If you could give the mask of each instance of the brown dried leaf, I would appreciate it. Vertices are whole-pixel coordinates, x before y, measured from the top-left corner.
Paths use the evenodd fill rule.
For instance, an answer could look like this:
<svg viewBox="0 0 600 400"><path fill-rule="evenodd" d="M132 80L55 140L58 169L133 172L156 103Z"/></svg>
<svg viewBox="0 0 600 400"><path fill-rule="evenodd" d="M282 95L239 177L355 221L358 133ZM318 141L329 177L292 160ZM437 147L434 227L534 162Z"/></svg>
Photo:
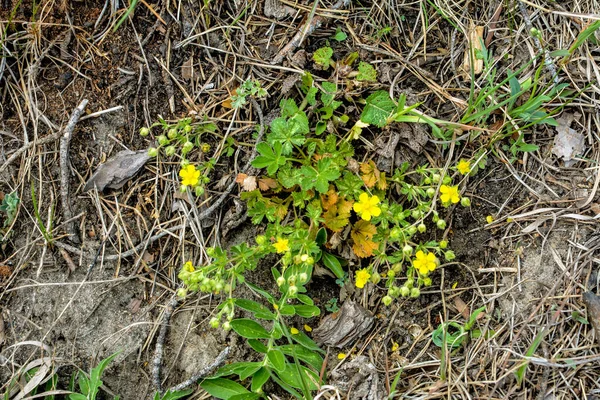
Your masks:
<svg viewBox="0 0 600 400"><path fill-rule="evenodd" d="M338 201L335 205L330 207L323 215L324 221L324 225L328 228L334 232L339 232L349 223L349 219L353 203L352 201L349 201L342 198L338 200Z"/></svg>
<svg viewBox="0 0 600 400"><path fill-rule="evenodd" d="M261 191L266 191L270 189L274 189L278 187L277 181L275 179L271 178L259 178L258 181L258 186Z"/></svg>
<svg viewBox="0 0 600 400"><path fill-rule="evenodd" d="M369 160L369 161L360 165L360 170L362 173L362 179L365 184L368 188L373 188L380 178L380 172L376 166L373 160Z"/></svg>
<svg viewBox="0 0 600 400"><path fill-rule="evenodd" d="M361 220L354 224L351 232L351 236L354 242L353 247L352 246L354 252L358 257L363 258L368 257L373 255L374 250L378 248L378 244L371 240L376 232L376 226L367 221Z"/></svg>
<svg viewBox="0 0 600 400"><path fill-rule="evenodd" d="M367 310L354 301L348 300L342 306L338 312L329 315L324 318L319 326L313 330L313 338L319 343L329 346L340 348L344 347L358 339L370 330L374 322L374 318L371 312Z"/></svg>
<svg viewBox="0 0 600 400"><path fill-rule="evenodd" d="M239 173L236 178L236 182L242 185L242 190L247 191L252 191L256 189L257 187L257 181L256 176L251 176L241 173Z"/></svg>
<svg viewBox="0 0 600 400"><path fill-rule="evenodd" d="M328 210L335 205L338 201L339 196L335 190L331 185L330 188L328 192L320 196L321 198L321 204L324 210Z"/></svg>

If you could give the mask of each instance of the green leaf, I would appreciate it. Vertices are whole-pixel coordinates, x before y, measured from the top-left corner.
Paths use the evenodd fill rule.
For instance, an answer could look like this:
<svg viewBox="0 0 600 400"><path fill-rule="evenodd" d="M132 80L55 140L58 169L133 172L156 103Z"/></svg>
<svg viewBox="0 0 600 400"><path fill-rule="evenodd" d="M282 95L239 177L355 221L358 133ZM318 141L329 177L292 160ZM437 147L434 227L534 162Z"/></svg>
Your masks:
<svg viewBox="0 0 600 400"><path fill-rule="evenodd" d="M190 394L194 392L194 389L189 389L185 390L179 391L174 392L168 391L161 397L161 400L176 400L185 397L189 396Z"/></svg>
<svg viewBox="0 0 600 400"><path fill-rule="evenodd" d="M317 370L321 370L323 362L323 358L316 352L308 349L300 345L296 344L290 345L283 345L278 348L286 355L292 357L295 355L297 358L303 361Z"/></svg>
<svg viewBox="0 0 600 400"><path fill-rule="evenodd" d="M324 70L328 69L330 65L330 61L333 54L333 49L329 47L322 47L314 52L313 57L313 61L314 59L315 63L322 66Z"/></svg>
<svg viewBox="0 0 600 400"><path fill-rule="evenodd" d="M340 194L341 195L348 198L355 198L359 196L364 190L364 183L360 177L355 174L348 171L345 171L342 179L337 180L335 184Z"/></svg>
<svg viewBox="0 0 600 400"><path fill-rule="evenodd" d="M336 30L335 35L334 33L333 39L339 42L341 42L347 39L347 34L340 29L342 28L337 27Z"/></svg>
<svg viewBox="0 0 600 400"><path fill-rule="evenodd" d="M259 362L234 362L234 363L226 365L218 369L212 377L213 378L226 376L233 375L239 375L249 368L259 367L263 364Z"/></svg>
<svg viewBox="0 0 600 400"><path fill-rule="evenodd" d="M305 304L310 305L314 305L314 301L309 296L301 294L298 294L297 296L297 300Z"/></svg>
<svg viewBox="0 0 600 400"><path fill-rule="evenodd" d="M573 311L572 314L572 318L576 321L582 324L587 325L589 324L589 322L581 313L577 311Z"/></svg>
<svg viewBox="0 0 600 400"><path fill-rule="evenodd" d="M279 170L277 177L279 182L287 189L289 189L296 185L300 184L302 176L301 170L297 168L293 168L288 164Z"/></svg>
<svg viewBox="0 0 600 400"><path fill-rule="evenodd" d="M272 349L267 353L267 357L269 362L273 367L273 368L279 372L283 372L285 370L286 362L285 356L281 350L276 349Z"/></svg>
<svg viewBox="0 0 600 400"><path fill-rule="evenodd" d="M330 158L322 158L317 162L316 167L308 166L301 167L302 178L300 184L303 190L309 190L314 188L321 193L326 193L329 188L329 182L339 179L340 175L337 165L333 164L333 160Z"/></svg>
<svg viewBox="0 0 600 400"><path fill-rule="evenodd" d="M233 330L241 336L250 339L266 339L271 337L268 331L261 325L255 321L248 319L242 318L232 320L230 324Z"/></svg>
<svg viewBox="0 0 600 400"><path fill-rule="evenodd" d="M209 379L204 379L200 385L203 389L211 395L219 399L223 399L228 400L237 395L250 393L248 390L238 383L228 379L218 378L213 378Z"/></svg>
<svg viewBox="0 0 600 400"><path fill-rule="evenodd" d="M445 346L452 348L460 347L466 338L468 334L465 330L463 326L456 322L452 321L448 321L439 325L437 329L432 333L432 340L435 345L441 348ZM449 331L449 328L452 328L452 332Z"/></svg>
<svg viewBox="0 0 600 400"><path fill-rule="evenodd" d="M78 380L79 388L81 393L87 396L90 391L90 382L83 372L78 373Z"/></svg>
<svg viewBox="0 0 600 400"><path fill-rule="evenodd" d="M281 315L287 316L291 316L295 315L295 310L293 306L291 305L285 305L281 307L280 307L279 311Z"/></svg>
<svg viewBox="0 0 600 400"><path fill-rule="evenodd" d="M324 265L333 272L336 278L340 279L344 277L344 272L342 268L341 264L337 257L327 252L322 252L322 260Z"/></svg>
<svg viewBox="0 0 600 400"><path fill-rule="evenodd" d="M298 112L299 110L297 105L294 99L290 98L286 99L283 99L280 101L281 115L284 118L288 118L292 116Z"/></svg>
<svg viewBox="0 0 600 400"><path fill-rule="evenodd" d="M289 385L295 388L302 389L302 378L300 374L303 373L304 375L304 379L310 391L311 390L317 390L319 386L318 387L319 378L318 374L311 370L301 365L290 363L286 365L285 370L281 373L277 373L278 377L283 381Z"/></svg>
<svg viewBox="0 0 600 400"><path fill-rule="evenodd" d="M69 399L72 400L85 400L89 399L85 395L77 393L73 393L69 394Z"/></svg>
<svg viewBox="0 0 600 400"><path fill-rule="evenodd" d="M318 307L309 305L295 305L294 307L297 315L298 315L305 318L311 318L320 315L320 310Z"/></svg>
<svg viewBox="0 0 600 400"><path fill-rule="evenodd" d="M254 301L246 299L235 299L236 306L251 312L258 318L269 320L274 320L277 318L275 314L271 312L269 308Z"/></svg>
<svg viewBox="0 0 600 400"><path fill-rule="evenodd" d="M288 120L282 117L273 120L270 126L271 131L267 136L267 140L273 145L279 142L282 146L282 154L287 156L291 154L295 146L301 146L306 141L305 136L309 131L308 120L305 113L299 110L293 117Z"/></svg>
<svg viewBox="0 0 600 400"><path fill-rule="evenodd" d="M582 31L580 33L577 38L574 42L569 49L569 54L573 54L576 49L578 48L591 36L600 28L600 20L596 20L586 28Z"/></svg>
<svg viewBox="0 0 600 400"><path fill-rule="evenodd" d="M366 100L366 104L361 114L360 118L362 122L374 125L381 128L388 123L388 119L394 111L396 107L395 103L390 97L388 92L382 90L372 93Z"/></svg>
<svg viewBox="0 0 600 400"><path fill-rule="evenodd" d="M299 332L298 334L292 335L292 339L307 349L320 352L324 354L325 352L309 337L303 332Z"/></svg>
<svg viewBox="0 0 600 400"><path fill-rule="evenodd" d="M377 73L375 69L371 64L362 61L359 63L358 70L358 74L355 78L359 81L366 81L375 82L377 77Z"/></svg>
<svg viewBox="0 0 600 400"><path fill-rule="evenodd" d="M268 349L266 345L263 344L263 343L256 339L248 339L247 343L257 352L262 353L267 353Z"/></svg>
<svg viewBox="0 0 600 400"><path fill-rule="evenodd" d="M322 227L322 228L319 229L316 236L315 241L319 246L323 246L327 241L327 233L326 229Z"/></svg>
<svg viewBox="0 0 600 400"><path fill-rule="evenodd" d="M243 393L245 394L240 394L231 396L229 399L230 400L255 400L260 398L261 396L260 394L256 393Z"/></svg>
<svg viewBox="0 0 600 400"><path fill-rule="evenodd" d="M256 363L256 365L249 366L242 370L239 374L240 380L244 380L251 376L256 372L262 367L262 363Z"/></svg>
<svg viewBox="0 0 600 400"><path fill-rule="evenodd" d="M268 370L264 367L260 369L253 375L251 383L251 388L252 392L257 392L268 380L270 376L270 374Z"/></svg>
<svg viewBox="0 0 600 400"><path fill-rule="evenodd" d="M267 168L267 173L271 176L276 173L280 166L284 165L287 161L286 157L282 156L282 144L278 142L274 143L273 148L266 142L262 142L257 145L256 149L261 156L256 157L252 162L252 166L256 168Z"/></svg>

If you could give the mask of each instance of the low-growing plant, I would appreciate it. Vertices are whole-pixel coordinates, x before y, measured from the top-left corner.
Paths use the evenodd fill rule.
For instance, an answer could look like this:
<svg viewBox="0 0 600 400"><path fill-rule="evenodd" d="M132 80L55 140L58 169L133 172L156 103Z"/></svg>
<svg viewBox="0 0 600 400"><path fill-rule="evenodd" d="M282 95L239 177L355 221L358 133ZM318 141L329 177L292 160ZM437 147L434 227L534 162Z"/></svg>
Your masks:
<svg viewBox="0 0 600 400"><path fill-rule="evenodd" d="M203 380L202 387L214 396L224 399L239 395L260 397L266 382L271 380L297 398L311 398L311 393L319 387L323 352L309 336L290 325L289 320L295 316L309 318L321 315L308 290L316 263L327 268L340 280L346 280L345 261L338 256L343 242L351 240L351 250L361 267L354 271L354 284L359 290L371 285L383 285L387 292L380 301L389 306L398 297L418 297L422 287L432 285L431 276L443 260L450 261L455 257L446 240L430 238L432 230L445 231L447 226L442 214L449 207L458 203L469 207L469 199L461 196L456 180L441 168L428 165L413 168L406 162L388 176L371 160L360 162L354 159L355 149L353 143L370 125L381 127L396 121L425 123L439 130L439 122L417 112L416 105L407 106L405 96L397 103L384 91L376 91L367 97L359 120L350 128L344 128L351 117L341 113L343 100L336 84L322 81L320 88L309 74L305 74L299 88L304 97L299 105L293 98L280 101L280 116L271 122L264 141L257 144L258 155L251 164L265 172L260 176L239 175L237 181L243 184L241 198L246 201L248 214L254 224L266 223L264 234L256 237L256 244L244 243L229 248L213 247L205 249L211 261L201 266L187 261L178 274L185 286L177 292L182 297L198 291L224 295L225 299L210 322L211 326L236 331L259 355L260 361L234 363L221 368L213 378ZM277 257L270 270L278 291L275 295L247 280L265 257ZM252 300L236 298L235 291L237 285L244 285L261 296L268 306ZM473 173L470 160L463 160L455 168L457 176ZM224 377L231 375L250 380L250 389ZM249 312L253 318L235 318L238 310Z"/></svg>

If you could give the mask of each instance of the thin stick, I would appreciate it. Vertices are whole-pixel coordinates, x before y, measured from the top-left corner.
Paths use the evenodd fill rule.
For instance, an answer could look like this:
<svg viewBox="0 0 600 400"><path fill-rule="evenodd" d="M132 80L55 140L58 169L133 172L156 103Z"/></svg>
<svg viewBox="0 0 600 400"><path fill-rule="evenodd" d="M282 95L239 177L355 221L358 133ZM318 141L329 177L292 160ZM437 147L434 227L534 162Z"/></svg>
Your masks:
<svg viewBox="0 0 600 400"><path fill-rule="evenodd" d="M306 22L287 45L281 49L271 62L271 64L279 64L283 61L284 57L292 51L300 46L305 37L311 34L325 22L326 18L322 16L314 16L315 7L318 2L317 0L310 14L315 18L307 18ZM340 0L331 7L335 10L345 7L349 4L350 0Z"/></svg>
<svg viewBox="0 0 600 400"><path fill-rule="evenodd" d="M83 99L77 108L73 112L64 131L64 133L60 141L60 167L61 189L61 200L63 215L63 219L70 220L73 214L71 208L69 193L69 177L70 173L69 162L69 149L70 143L75 126L81 117L88 102L88 99ZM77 231L77 227L74 220L65 225L71 241L78 243L80 242Z"/></svg>
<svg viewBox="0 0 600 400"><path fill-rule="evenodd" d="M560 79L558 75L557 69L552 58L548 49L543 47L541 42L537 36L533 36L534 43L539 51L544 53L544 60L545 66L547 70L550 74L553 80L555 85L560 84ZM533 26L527 10L524 4L520 1L518 1L519 9L522 15L527 28L529 32L532 30Z"/></svg>
<svg viewBox="0 0 600 400"><path fill-rule="evenodd" d="M229 354L230 348L226 347L217 357L214 362L207 366L187 380L169 389L171 393L178 391L183 390L191 386L195 383L204 378L208 375L212 373L212 371L220 367L224 363L226 359Z"/></svg>
<svg viewBox="0 0 600 400"><path fill-rule="evenodd" d="M162 318L161 326L157 340L156 346L152 363L152 378L154 387L159 393L163 394L162 383L160 377L160 370L162 361L164 344L169 322L174 311L178 304L178 298L174 296L167 305Z"/></svg>

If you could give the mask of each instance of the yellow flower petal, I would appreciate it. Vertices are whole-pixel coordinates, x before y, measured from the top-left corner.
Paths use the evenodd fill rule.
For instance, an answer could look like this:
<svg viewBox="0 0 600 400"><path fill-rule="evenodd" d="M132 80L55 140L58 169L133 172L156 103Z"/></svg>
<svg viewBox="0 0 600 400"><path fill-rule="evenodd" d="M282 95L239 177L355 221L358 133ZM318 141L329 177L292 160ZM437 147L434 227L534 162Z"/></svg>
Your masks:
<svg viewBox="0 0 600 400"><path fill-rule="evenodd" d="M313 329L308 325L306 323L304 326L304 330L307 332L312 332Z"/></svg>
<svg viewBox="0 0 600 400"><path fill-rule="evenodd" d="M290 327L290 333L293 335L299 334L299 330L296 328L292 327L291 329Z"/></svg>
<svg viewBox="0 0 600 400"><path fill-rule="evenodd" d="M346 354L344 353L338 353L337 358L340 360L342 360L346 358Z"/></svg>

